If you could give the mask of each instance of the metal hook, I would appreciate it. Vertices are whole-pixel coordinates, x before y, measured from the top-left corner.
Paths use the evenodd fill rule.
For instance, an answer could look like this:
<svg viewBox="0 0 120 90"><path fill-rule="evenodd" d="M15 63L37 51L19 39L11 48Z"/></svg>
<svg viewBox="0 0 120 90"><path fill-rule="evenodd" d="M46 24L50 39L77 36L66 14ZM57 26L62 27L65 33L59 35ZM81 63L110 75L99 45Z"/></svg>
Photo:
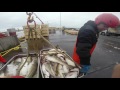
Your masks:
<svg viewBox="0 0 120 90"><path fill-rule="evenodd" d="M26 12L26 14L30 16L31 14L32 16L33 12L30 13Z"/></svg>
<svg viewBox="0 0 120 90"><path fill-rule="evenodd" d="M29 16L28 17L27 21L30 23L32 23L34 18L32 17L31 19L31 17L33 13L34 12L29 13L27 12L25 13Z"/></svg>
<svg viewBox="0 0 120 90"><path fill-rule="evenodd" d="M34 22L34 28L36 28L36 22L35 22L33 17L31 17L33 13L34 12L27 13L29 12L26 12L27 16L28 14L27 25L30 30L30 25L28 24Z"/></svg>

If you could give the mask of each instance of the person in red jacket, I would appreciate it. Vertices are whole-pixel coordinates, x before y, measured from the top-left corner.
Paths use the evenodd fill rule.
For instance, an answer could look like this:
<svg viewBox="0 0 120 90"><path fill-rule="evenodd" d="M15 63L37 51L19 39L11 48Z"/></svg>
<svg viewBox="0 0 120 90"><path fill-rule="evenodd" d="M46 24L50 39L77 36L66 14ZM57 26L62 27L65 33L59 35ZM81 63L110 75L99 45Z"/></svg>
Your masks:
<svg viewBox="0 0 120 90"><path fill-rule="evenodd" d="M91 55L94 50L96 46L97 41L99 36L99 32L104 31L102 30L107 30L109 26L110 27L112 27L113 28L119 25L119 21L118 17L115 16L115 15L108 13L104 13L96 17L95 21L91 21L91 20L86 23L80 28L77 38L74 48L73 56L73 60L77 63L82 67L80 70L80 71L82 74L86 74L90 68L91 66L90 61Z"/></svg>

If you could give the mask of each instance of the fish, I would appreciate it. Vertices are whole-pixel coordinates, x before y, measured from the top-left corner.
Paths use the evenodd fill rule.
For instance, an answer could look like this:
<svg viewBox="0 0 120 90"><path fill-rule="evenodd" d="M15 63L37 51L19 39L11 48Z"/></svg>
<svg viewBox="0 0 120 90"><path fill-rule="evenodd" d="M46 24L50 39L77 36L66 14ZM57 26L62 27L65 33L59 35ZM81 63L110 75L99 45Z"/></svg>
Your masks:
<svg viewBox="0 0 120 90"><path fill-rule="evenodd" d="M8 64L5 70L5 76L15 76L17 72L16 70L18 67L18 65L14 65L14 63L9 63L11 64Z"/></svg>
<svg viewBox="0 0 120 90"><path fill-rule="evenodd" d="M64 78L65 77L63 73L64 71L63 72L63 67L60 63L58 66L58 70L57 68L58 72L58 77L60 78Z"/></svg>
<svg viewBox="0 0 120 90"><path fill-rule="evenodd" d="M17 62L21 62L21 58L18 58L14 61Z"/></svg>
<svg viewBox="0 0 120 90"><path fill-rule="evenodd" d="M30 58L33 58L29 56L27 59L27 61L24 65L20 71L20 75L25 77L28 72L29 67L30 65L29 64L31 63L32 59ZM23 65L24 61L25 63L26 58L23 58L21 65ZM21 67L21 66L20 65L20 67Z"/></svg>
<svg viewBox="0 0 120 90"><path fill-rule="evenodd" d="M63 68L64 73L68 73L69 72L69 68L64 65Z"/></svg>
<svg viewBox="0 0 120 90"><path fill-rule="evenodd" d="M45 75L45 78L49 78L49 76Z"/></svg>
<svg viewBox="0 0 120 90"><path fill-rule="evenodd" d="M43 63L41 68L44 75L46 79L47 78L51 75L48 73L48 70L47 72L44 64Z"/></svg>
<svg viewBox="0 0 120 90"><path fill-rule="evenodd" d="M23 65L27 58L28 57L22 57L21 60L21 62L18 66L17 71L17 75L19 75L20 71L20 69Z"/></svg>
<svg viewBox="0 0 120 90"><path fill-rule="evenodd" d="M48 53L44 51L45 52L42 52L43 55Z"/></svg>
<svg viewBox="0 0 120 90"><path fill-rule="evenodd" d="M68 64L62 61L56 56L53 56L47 55L45 56L46 60L57 63L64 65L70 68L73 68L71 67L68 65L66 65Z"/></svg>
<svg viewBox="0 0 120 90"><path fill-rule="evenodd" d="M65 58L62 54L57 54L58 59L59 57L64 63L65 61L66 63Z"/></svg>
<svg viewBox="0 0 120 90"><path fill-rule="evenodd" d="M73 71L78 72L79 75L79 68L75 68L70 70L71 71L75 72Z"/></svg>
<svg viewBox="0 0 120 90"><path fill-rule="evenodd" d="M66 78L77 78L78 74L78 72L72 72L68 73L65 77Z"/></svg>
<svg viewBox="0 0 120 90"><path fill-rule="evenodd" d="M11 63L14 63L15 65L19 65L21 63L22 59L20 58L18 58Z"/></svg>
<svg viewBox="0 0 120 90"><path fill-rule="evenodd" d="M6 74L2 71L0 74L0 78L3 78L5 75Z"/></svg>
<svg viewBox="0 0 120 90"><path fill-rule="evenodd" d="M51 49L48 51L56 51L56 49Z"/></svg>
<svg viewBox="0 0 120 90"><path fill-rule="evenodd" d="M21 58L17 58L17 59L12 61L8 64L7 65L5 69L4 70L4 76L7 77L18 75L17 74L18 63L19 65L20 63Z"/></svg>
<svg viewBox="0 0 120 90"><path fill-rule="evenodd" d="M15 60L13 60L7 65L11 64L15 64Z"/></svg>
<svg viewBox="0 0 120 90"><path fill-rule="evenodd" d="M32 57L32 61L29 65L28 67L28 71L26 75L26 78L32 78L36 72L37 70L38 65L38 61L37 57Z"/></svg>
<svg viewBox="0 0 120 90"><path fill-rule="evenodd" d="M57 69L58 63L50 62L51 65L53 70L55 72L55 76L57 73Z"/></svg>
<svg viewBox="0 0 120 90"><path fill-rule="evenodd" d="M77 78L82 78L86 75L84 74L80 75L79 74Z"/></svg>
<svg viewBox="0 0 120 90"><path fill-rule="evenodd" d="M60 49L51 49L48 51L51 51L59 53L63 53L66 52Z"/></svg>
<svg viewBox="0 0 120 90"><path fill-rule="evenodd" d="M43 55L56 55L58 52L54 49L50 49L52 50L42 52Z"/></svg>
<svg viewBox="0 0 120 90"><path fill-rule="evenodd" d="M27 60L27 61L29 65L32 61L32 57L30 55Z"/></svg>
<svg viewBox="0 0 120 90"><path fill-rule="evenodd" d="M46 59L44 58L39 62L42 64L46 62Z"/></svg>
<svg viewBox="0 0 120 90"><path fill-rule="evenodd" d="M48 51L47 54L52 55L56 55L58 53L54 51Z"/></svg>
<svg viewBox="0 0 120 90"><path fill-rule="evenodd" d="M63 57L65 56L61 54L57 54L57 57Z"/></svg>
<svg viewBox="0 0 120 90"><path fill-rule="evenodd" d="M67 58L65 59L68 65L75 67L76 66L74 62Z"/></svg>
<svg viewBox="0 0 120 90"><path fill-rule="evenodd" d="M37 72L33 75L32 79L33 78L38 78L38 77L37 74L38 76Z"/></svg>
<svg viewBox="0 0 120 90"><path fill-rule="evenodd" d="M59 52L63 53L67 52L66 51L59 49L58 50Z"/></svg>
<svg viewBox="0 0 120 90"><path fill-rule="evenodd" d="M44 62L45 68L50 74L51 75L55 77L56 77L55 73L52 68L51 64L48 62L46 62L45 64Z"/></svg>
<svg viewBox="0 0 120 90"><path fill-rule="evenodd" d="M11 76L0 76L0 78L11 78Z"/></svg>
<svg viewBox="0 0 120 90"><path fill-rule="evenodd" d="M25 77L27 72L28 72L28 63L27 61L20 71L20 74L18 75L23 76Z"/></svg>
<svg viewBox="0 0 120 90"><path fill-rule="evenodd" d="M48 52L47 55L56 55L58 53L54 52Z"/></svg>

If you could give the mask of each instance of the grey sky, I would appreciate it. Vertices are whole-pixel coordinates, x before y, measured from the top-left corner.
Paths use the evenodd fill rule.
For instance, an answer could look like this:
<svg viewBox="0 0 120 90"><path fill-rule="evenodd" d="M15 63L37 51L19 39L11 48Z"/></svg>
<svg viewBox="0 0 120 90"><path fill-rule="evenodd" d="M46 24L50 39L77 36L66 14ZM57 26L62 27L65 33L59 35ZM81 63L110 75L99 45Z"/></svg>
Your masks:
<svg viewBox="0 0 120 90"><path fill-rule="evenodd" d="M76 28L80 28L86 21L90 20L94 20L96 17L97 16L102 13L106 13L104 12L61 12L61 21L60 18L60 12L35 12L42 21L50 26L60 27L60 20L61 22L61 26L70 27ZM0 31L6 31L7 28L17 28L22 29L22 26L26 25L27 18L28 16L27 17L26 12L0 12ZM118 16L119 20L120 18L120 12L109 12L107 13L112 13L117 16ZM41 24L41 23L34 15L34 18L37 23L37 24Z"/></svg>

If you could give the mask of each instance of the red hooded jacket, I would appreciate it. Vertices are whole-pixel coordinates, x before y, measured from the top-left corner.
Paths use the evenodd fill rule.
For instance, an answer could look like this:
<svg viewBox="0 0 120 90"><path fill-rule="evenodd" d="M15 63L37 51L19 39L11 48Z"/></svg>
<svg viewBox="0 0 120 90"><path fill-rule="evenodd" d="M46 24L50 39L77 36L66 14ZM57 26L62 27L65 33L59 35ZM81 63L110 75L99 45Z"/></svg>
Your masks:
<svg viewBox="0 0 120 90"><path fill-rule="evenodd" d="M94 21L88 21L88 22L84 24L84 26L80 28L76 42L75 46L74 47L73 56L73 60L77 63L83 65L90 65L90 59L91 55L94 50L95 49L99 34L99 32L97 28L97 26Z"/></svg>

